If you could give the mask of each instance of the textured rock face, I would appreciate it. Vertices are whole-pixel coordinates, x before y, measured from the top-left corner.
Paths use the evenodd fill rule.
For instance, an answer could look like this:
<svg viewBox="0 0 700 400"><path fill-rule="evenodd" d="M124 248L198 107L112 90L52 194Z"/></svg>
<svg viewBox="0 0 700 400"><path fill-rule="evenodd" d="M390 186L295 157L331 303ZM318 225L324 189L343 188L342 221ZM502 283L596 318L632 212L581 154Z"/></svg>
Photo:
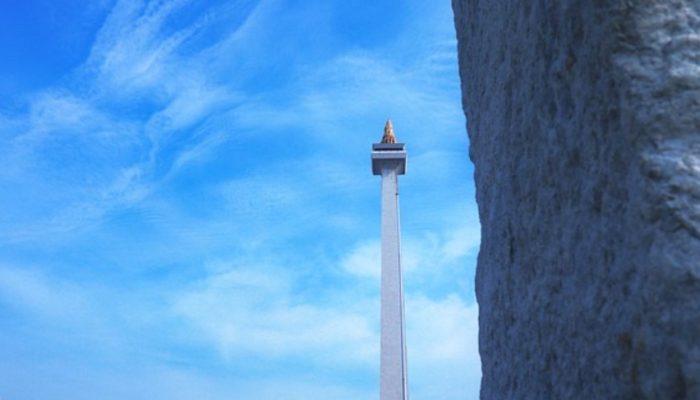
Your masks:
<svg viewBox="0 0 700 400"><path fill-rule="evenodd" d="M532 0L453 0L458 39L464 109L467 114L482 230L476 285L480 311L480 349L483 365L482 399L700 399L700 0Z"/></svg>

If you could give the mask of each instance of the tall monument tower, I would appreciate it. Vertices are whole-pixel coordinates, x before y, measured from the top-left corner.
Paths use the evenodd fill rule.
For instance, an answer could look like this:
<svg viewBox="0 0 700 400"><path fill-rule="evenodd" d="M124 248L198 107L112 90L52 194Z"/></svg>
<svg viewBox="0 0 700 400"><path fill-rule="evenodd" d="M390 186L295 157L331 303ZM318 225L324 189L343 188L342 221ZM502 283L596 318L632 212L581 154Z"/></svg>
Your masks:
<svg viewBox="0 0 700 400"><path fill-rule="evenodd" d="M406 163L405 145L396 142L391 121L387 121L381 143L372 145L372 171L374 175L381 175L381 325L380 400L407 400L407 367L405 338L403 290L400 257L400 237L398 191L398 175L405 175Z"/></svg>

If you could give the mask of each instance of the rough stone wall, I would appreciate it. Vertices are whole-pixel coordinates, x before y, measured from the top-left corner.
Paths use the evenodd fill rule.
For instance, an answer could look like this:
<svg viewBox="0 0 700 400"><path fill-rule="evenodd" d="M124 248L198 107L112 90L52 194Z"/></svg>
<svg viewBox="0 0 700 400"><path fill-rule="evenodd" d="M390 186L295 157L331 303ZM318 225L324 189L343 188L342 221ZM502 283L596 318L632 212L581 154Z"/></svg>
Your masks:
<svg viewBox="0 0 700 400"><path fill-rule="evenodd" d="M476 287L480 311L480 350L483 364L482 399L700 399L700 0L453 0L458 42L464 108L467 115L482 231Z"/></svg>

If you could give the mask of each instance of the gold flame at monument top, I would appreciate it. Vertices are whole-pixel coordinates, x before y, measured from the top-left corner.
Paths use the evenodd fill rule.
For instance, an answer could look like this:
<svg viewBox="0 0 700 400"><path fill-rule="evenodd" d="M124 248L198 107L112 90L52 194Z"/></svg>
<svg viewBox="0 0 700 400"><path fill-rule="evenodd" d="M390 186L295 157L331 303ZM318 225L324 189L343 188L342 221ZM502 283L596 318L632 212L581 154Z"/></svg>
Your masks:
<svg viewBox="0 0 700 400"><path fill-rule="evenodd" d="M391 120L387 120L384 130L384 134L382 138L381 143L394 144L396 143L396 138L394 133L393 126Z"/></svg>

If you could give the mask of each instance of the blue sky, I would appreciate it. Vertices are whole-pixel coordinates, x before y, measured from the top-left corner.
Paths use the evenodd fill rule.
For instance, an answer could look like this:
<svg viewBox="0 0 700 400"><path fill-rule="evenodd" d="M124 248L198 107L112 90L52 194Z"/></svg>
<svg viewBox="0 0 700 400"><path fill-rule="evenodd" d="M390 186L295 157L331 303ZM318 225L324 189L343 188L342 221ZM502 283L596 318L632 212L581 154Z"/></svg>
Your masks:
<svg viewBox="0 0 700 400"><path fill-rule="evenodd" d="M400 181L410 391L413 400L478 399L480 372L477 344L477 309L472 289L479 233L464 117L461 109L455 38L449 1L243 0L238 1L4 0L0 4L0 232L0 398L4 400L47 399L374 399L378 398L379 320L379 179L370 173L370 146L380 138L385 120L392 117L399 140L408 144L409 171Z"/></svg>

